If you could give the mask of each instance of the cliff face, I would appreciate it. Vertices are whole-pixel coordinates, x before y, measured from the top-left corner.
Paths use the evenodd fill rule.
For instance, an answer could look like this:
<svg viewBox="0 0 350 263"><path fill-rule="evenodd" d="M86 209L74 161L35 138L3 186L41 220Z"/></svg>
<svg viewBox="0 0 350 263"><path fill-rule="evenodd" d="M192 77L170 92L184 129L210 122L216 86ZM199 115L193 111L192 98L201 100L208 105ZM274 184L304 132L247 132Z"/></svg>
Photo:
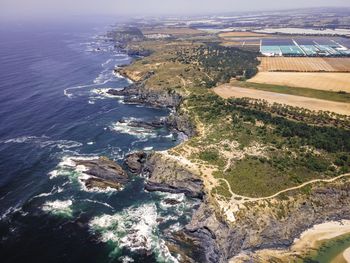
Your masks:
<svg viewBox="0 0 350 263"><path fill-rule="evenodd" d="M175 193L184 193L188 196L196 198L202 198L204 194L204 186L202 180L184 168L178 165L175 161L169 160L165 157L159 154L154 154L149 157L146 163L144 168L144 172L148 174L149 178L146 182L145 189L149 191L161 191Z"/></svg>
<svg viewBox="0 0 350 263"><path fill-rule="evenodd" d="M169 126L174 128L179 131L184 133L185 134L189 137L193 137L197 135L196 128L195 126L187 114L183 113L176 112L172 114L167 118L167 123Z"/></svg>
<svg viewBox="0 0 350 263"><path fill-rule="evenodd" d="M137 92L136 102L144 103L149 104L156 106L163 107L170 107L175 108L179 106L177 105L180 105L182 99L180 95L174 91L169 90L157 89L149 88L141 84L137 86L138 94Z"/></svg>
<svg viewBox="0 0 350 263"><path fill-rule="evenodd" d="M225 262L242 251L253 251L258 249L271 248L288 248L301 233L316 224L331 220L350 219L350 182L343 185L333 185L316 188L309 196L295 195L287 201L263 202L252 204L249 209L243 209L235 223L231 225L226 224L223 220L216 217L214 212L210 205L203 203L194 215L190 224L186 226L185 233L192 242L200 247L205 251L204 262Z"/></svg>

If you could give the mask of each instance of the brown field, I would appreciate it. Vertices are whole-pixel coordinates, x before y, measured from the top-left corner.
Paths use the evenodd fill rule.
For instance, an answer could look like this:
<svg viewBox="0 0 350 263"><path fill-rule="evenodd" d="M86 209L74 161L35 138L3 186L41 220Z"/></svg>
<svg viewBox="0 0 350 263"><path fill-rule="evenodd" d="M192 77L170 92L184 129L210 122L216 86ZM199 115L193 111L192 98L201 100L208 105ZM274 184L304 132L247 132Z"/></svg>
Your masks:
<svg viewBox="0 0 350 263"><path fill-rule="evenodd" d="M307 72L350 72L350 58L332 58L310 57L262 57L258 59L260 59L261 63L259 67L259 70L264 72L269 71L284 71Z"/></svg>
<svg viewBox="0 0 350 263"><path fill-rule="evenodd" d="M149 34L168 34L176 36L183 35L198 35L205 34L205 32L199 30L188 28L154 28L150 29L146 29L142 30L142 33L146 35Z"/></svg>
<svg viewBox="0 0 350 263"><path fill-rule="evenodd" d="M260 46L260 45L259 41L258 43L254 42L237 41L236 41L225 41L221 43L226 46Z"/></svg>
<svg viewBox="0 0 350 263"><path fill-rule="evenodd" d="M350 93L350 73L331 73L297 72L259 72L256 76L248 80L248 82L257 83L279 85L287 86L292 87L300 87L313 89L320 90L333 91L337 92L340 91L344 91Z"/></svg>
<svg viewBox="0 0 350 263"><path fill-rule="evenodd" d="M262 37L267 36L269 35L256 33L250 32L241 32L237 31L235 32L227 32L221 33L220 32L219 37L223 38L227 38L244 37Z"/></svg>
<svg viewBox="0 0 350 263"><path fill-rule="evenodd" d="M246 97L256 99L262 99L272 103L276 102L277 103L290 105L292 106L305 108L310 110L319 111L327 111L334 112L339 114L350 115L350 104L346 103L336 102L317 99L299 96L290 95L271 92L251 89L247 88L242 88L233 86L229 84L225 84L218 87L214 88L214 92L221 97L226 99L233 97L241 98Z"/></svg>

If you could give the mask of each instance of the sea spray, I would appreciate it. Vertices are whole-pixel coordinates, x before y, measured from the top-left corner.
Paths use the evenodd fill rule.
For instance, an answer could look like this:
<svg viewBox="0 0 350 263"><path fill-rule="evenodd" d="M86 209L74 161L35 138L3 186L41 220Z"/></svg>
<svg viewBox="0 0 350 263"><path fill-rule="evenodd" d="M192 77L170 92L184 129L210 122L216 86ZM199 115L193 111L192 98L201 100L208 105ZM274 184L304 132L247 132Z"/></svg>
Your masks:
<svg viewBox="0 0 350 263"><path fill-rule="evenodd" d="M73 203L71 200L61 201L62 200L58 200L54 201L48 201L43 204L42 209L44 211L52 214L55 215L66 217L72 217L73 215L73 211L71 207Z"/></svg>
<svg viewBox="0 0 350 263"><path fill-rule="evenodd" d="M157 221L158 217L157 206L153 203L148 204L144 204L137 207L136 206L125 209L118 213L111 215L106 214L92 219L89 224L90 227L93 233L98 235L101 241L114 243L116 247L115 254L116 257L122 248L126 248L133 252L153 252L159 261L164 261L165 258L167 262L177 262L176 258L169 253L164 241L160 236L158 228L158 223Z"/></svg>

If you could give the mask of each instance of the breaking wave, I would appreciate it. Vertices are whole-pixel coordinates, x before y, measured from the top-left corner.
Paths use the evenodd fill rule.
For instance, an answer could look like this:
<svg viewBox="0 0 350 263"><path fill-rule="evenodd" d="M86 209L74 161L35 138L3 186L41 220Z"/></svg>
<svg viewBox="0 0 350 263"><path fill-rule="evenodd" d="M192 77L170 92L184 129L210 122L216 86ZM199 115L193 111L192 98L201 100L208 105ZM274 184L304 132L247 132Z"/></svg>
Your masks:
<svg viewBox="0 0 350 263"><path fill-rule="evenodd" d="M51 148L56 147L60 149L68 149L81 147L83 144L79 142L68 140L53 140L46 136L40 136L42 137L34 136L21 136L23 137L19 137L0 141L2 143L8 144L11 143L23 143L34 144L42 148L49 147Z"/></svg>
<svg viewBox="0 0 350 263"><path fill-rule="evenodd" d="M137 121L138 119L133 118L129 118L122 121L119 121L111 125L110 128L113 131L123 134L128 134L142 139L151 138L155 138L157 137L157 133L153 129L149 129L142 127L136 127L131 125L132 121Z"/></svg>
<svg viewBox="0 0 350 263"><path fill-rule="evenodd" d="M70 200L63 201L59 200L55 200L57 201L48 201L43 204L41 208L44 212L47 212L51 214L66 217L72 217L73 215L73 211L72 206L73 202Z"/></svg>
<svg viewBox="0 0 350 263"><path fill-rule="evenodd" d="M158 232L158 221L157 223L158 216L156 204L145 204L138 207L131 207L113 215L104 215L94 218L90 221L89 225L93 233L98 235L102 242L110 242L115 244L117 249L126 248L132 251L146 251L155 253L158 261L163 262L179 262L176 258L171 255L165 243L161 238Z"/></svg>

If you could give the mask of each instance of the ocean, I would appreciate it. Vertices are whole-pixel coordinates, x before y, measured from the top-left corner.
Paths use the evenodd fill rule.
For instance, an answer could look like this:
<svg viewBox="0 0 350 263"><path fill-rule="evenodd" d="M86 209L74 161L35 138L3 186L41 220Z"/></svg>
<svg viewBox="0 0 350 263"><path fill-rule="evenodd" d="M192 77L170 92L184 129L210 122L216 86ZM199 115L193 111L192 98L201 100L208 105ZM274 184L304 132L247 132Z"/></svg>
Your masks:
<svg viewBox="0 0 350 263"><path fill-rule="evenodd" d="M181 194L149 193L144 190L144 179L139 176L133 176L130 183L121 191L108 190L104 191L86 189L80 181L84 176L80 170L70 165L72 158L94 158L103 155L121 164L125 155L135 150L166 150L181 142L176 135L167 129L149 130L135 129L127 125L127 121L135 119L150 120L167 116L170 110L124 103L122 98L106 95L107 88L122 88L130 85L130 81L114 74L112 69L131 62L132 58L117 50L104 36L111 22L89 22L84 23L38 24L1 24L0 29L1 38L0 45L0 247L1 262L172 262L177 262L177 256L170 254L165 244L168 237L189 221L197 202ZM176 205L168 205L163 200L168 197L181 201Z"/></svg>

